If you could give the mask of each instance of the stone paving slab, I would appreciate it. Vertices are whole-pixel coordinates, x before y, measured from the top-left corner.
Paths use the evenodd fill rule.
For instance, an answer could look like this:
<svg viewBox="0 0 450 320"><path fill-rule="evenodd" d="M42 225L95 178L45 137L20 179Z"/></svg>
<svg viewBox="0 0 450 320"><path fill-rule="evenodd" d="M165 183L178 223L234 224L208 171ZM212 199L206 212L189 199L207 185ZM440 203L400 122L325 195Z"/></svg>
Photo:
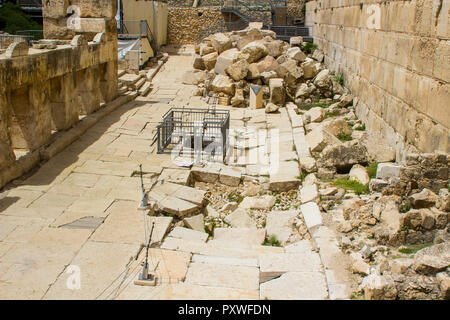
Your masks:
<svg viewBox="0 0 450 320"><path fill-rule="evenodd" d="M262 283L260 286L260 299L279 300L322 300L328 298L328 290L326 285L325 276L319 272L289 272L276 279Z"/></svg>
<svg viewBox="0 0 450 320"><path fill-rule="evenodd" d="M228 243L237 243L247 245L261 245L264 241L266 233L264 229L244 228L214 228L214 241L223 241Z"/></svg>
<svg viewBox="0 0 450 320"><path fill-rule="evenodd" d="M195 254L192 257L192 262L211 264L230 265L238 266L259 267L259 264L258 259L250 258L235 258L231 257L211 256Z"/></svg>
<svg viewBox="0 0 450 320"><path fill-rule="evenodd" d="M310 232L312 228L322 225L322 218L320 210L318 206L315 202L307 202L309 203L302 204L300 207L304 220L309 231L310 229Z"/></svg>
<svg viewBox="0 0 450 320"><path fill-rule="evenodd" d="M118 243L109 243L88 241L81 249L71 262L71 265L79 267L81 277L80 290L69 289L66 284L71 274L66 267L64 271L59 277L55 284L52 286L44 297L44 299L54 300L65 299L95 299L101 295L121 274L126 268L127 263L129 262L132 255L138 249L137 245Z"/></svg>
<svg viewBox="0 0 450 320"><path fill-rule="evenodd" d="M191 241L200 242L206 242L207 238L208 238L208 234L204 232L201 232L186 228L182 227L175 227L169 234L168 236L174 238Z"/></svg>
<svg viewBox="0 0 450 320"><path fill-rule="evenodd" d="M288 240L293 231L294 223L295 218L299 215L298 211L291 210L287 211L272 211L267 215L266 222L267 237L275 236L280 243L284 245Z"/></svg>
<svg viewBox="0 0 450 320"><path fill-rule="evenodd" d="M213 264L197 263L194 262L190 264L186 277L185 283L188 284L223 287L250 290L258 290L259 286L259 269L255 267L224 265Z"/></svg>

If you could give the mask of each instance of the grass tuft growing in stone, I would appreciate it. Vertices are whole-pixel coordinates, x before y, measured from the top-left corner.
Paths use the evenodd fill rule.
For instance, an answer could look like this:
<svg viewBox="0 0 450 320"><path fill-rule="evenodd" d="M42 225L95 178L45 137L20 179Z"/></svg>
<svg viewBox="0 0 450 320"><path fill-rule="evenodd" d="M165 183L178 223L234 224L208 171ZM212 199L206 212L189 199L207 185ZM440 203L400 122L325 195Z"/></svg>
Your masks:
<svg viewBox="0 0 450 320"><path fill-rule="evenodd" d="M266 239L264 243L263 244L263 245L268 246L270 246L281 247L281 243L279 241L276 237L277 236L273 235L268 239Z"/></svg>
<svg viewBox="0 0 450 320"><path fill-rule="evenodd" d="M427 244L422 244L406 246L399 248L398 251L404 254L414 254L420 250L429 247L433 245L433 243L429 243Z"/></svg>
<svg viewBox="0 0 450 320"><path fill-rule="evenodd" d="M352 140L352 138L351 134L348 134L344 132L342 132L336 137L339 137L337 138L343 142L350 141Z"/></svg>
<svg viewBox="0 0 450 320"><path fill-rule="evenodd" d="M312 43L308 42L308 44L307 42L303 48L303 52L306 54L310 54L311 53L318 48L317 44Z"/></svg>
<svg viewBox="0 0 450 320"><path fill-rule="evenodd" d="M244 197L240 194L236 192L233 192L228 195L228 201L231 202L237 202L239 204L243 201Z"/></svg>
<svg viewBox="0 0 450 320"><path fill-rule="evenodd" d="M336 76L335 75L334 80L342 86L344 85L344 78L342 74Z"/></svg>
<svg viewBox="0 0 450 320"><path fill-rule="evenodd" d="M365 185L353 180L343 179L338 179L333 182L333 184L337 187L338 187L342 188L347 191L350 190L354 191L357 194L367 194L370 192L369 189L369 185L367 184Z"/></svg>
<svg viewBox="0 0 450 320"><path fill-rule="evenodd" d="M364 123L363 125L361 125L355 128L355 130L360 131L365 131L366 129L366 127Z"/></svg>
<svg viewBox="0 0 450 320"><path fill-rule="evenodd" d="M376 177L376 173L378 164L378 162L372 162L374 163L370 163L366 168L368 174L370 179L372 179Z"/></svg>

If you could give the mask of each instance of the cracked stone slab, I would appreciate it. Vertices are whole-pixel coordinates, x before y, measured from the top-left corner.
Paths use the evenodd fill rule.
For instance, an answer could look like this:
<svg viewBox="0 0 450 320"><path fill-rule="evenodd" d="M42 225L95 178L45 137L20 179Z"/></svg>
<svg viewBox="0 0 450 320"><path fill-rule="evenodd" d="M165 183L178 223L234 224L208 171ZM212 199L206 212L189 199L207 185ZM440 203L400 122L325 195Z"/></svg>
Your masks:
<svg viewBox="0 0 450 320"><path fill-rule="evenodd" d="M161 193L172 196L178 198L182 200L188 201L198 205L203 205L205 199L206 191L201 190L183 185L168 182L166 183L158 184L149 192L156 192Z"/></svg>
<svg viewBox="0 0 450 320"><path fill-rule="evenodd" d="M164 168L162 171L160 176L158 177L158 181L170 182L172 183L184 185L189 185L191 181L191 172L188 170L182 169Z"/></svg>
<svg viewBox="0 0 450 320"><path fill-rule="evenodd" d="M319 272L287 272L278 278L265 282L260 285L260 299L279 300L323 300L328 298L328 290L326 285L325 276Z"/></svg>
<svg viewBox="0 0 450 320"><path fill-rule="evenodd" d="M295 218L298 216L298 212L293 210L287 211L272 211L267 215L266 222L266 228L268 237L274 236L284 245L288 240L293 231L294 223Z"/></svg>
<svg viewBox="0 0 450 320"><path fill-rule="evenodd" d="M176 227L169 233L169 237L177 238L179 239L191 241L202 242L206 242L207 238L208 238L208 234L204 232L201 232L186 228L180 227Z"/></svg>
<svg viewBox="0 0 450 320"><path fill-rule="evenodd" d="M251 290L257 290L259 287L259 269L255 267L225 265L198 263L194 262L190 264L186 277L185 283L188 284L233 288Z"/></svg>
<svg viewBox="0 0 450 320"><path fill-rule="evenodd" d="M238 266L259 267L259 264L258 259L252 258L237 258L231 257L211 256L195 254L194 254L192 258L192 262L211 264L230 265Z"/></svg>
<svg viewBox="0 0 450 320"><path fill-rule="evenodd" d="M323 222L320 210L318 206L315 202L310 202L303 204L299 207L303 215L308 230L311 230L311 228L322 225Z"/></svg>
<svg viewBox="0 0 450 320"><path fill-rule="evenodd" d="M256 228L256 223L253 218L251 218L246 209L240 208L238 208L230 214L226 216L224 220L233 227L236 228Z"/></svg>
<svg viewBox="0 0 450 320"><path fill-rule="evenodd" d="M214 240L219 241L223 241L229 243L238 243L248 245L261 245L264 241L266 234L265 229L245 228L214 228Z"/></svg>
<svg viewBox="0 0 450 320"><path fill-rule="evenodd" d="M316 252L310 251L309 252L295 253L286 253L264 254L259 256L260 270L260 283L265 282L277 277L287 272L322 272L322 267L320 257Z"/></svg>

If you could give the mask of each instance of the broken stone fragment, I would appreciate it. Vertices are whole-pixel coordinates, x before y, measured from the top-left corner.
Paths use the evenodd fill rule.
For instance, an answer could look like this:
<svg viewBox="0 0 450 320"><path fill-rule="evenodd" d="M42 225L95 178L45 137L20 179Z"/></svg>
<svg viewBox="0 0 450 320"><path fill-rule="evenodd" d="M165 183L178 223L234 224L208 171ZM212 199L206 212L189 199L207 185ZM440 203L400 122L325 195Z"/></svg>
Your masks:
<svg viewBox="0 0 450 320"><path fill-rule="evenodd" d="M349 175L349 179L358 181L360 183L365 185L369 183L370 179L368 174L366 168L358 164L355 164L350 171Z"/></svg>
<svg viewBox="0 0 450 320"><path fill-rule="evenodd" d="M400 176L401 171L403 168L403 166L392 163L379 163L377 167L376 177L377 179L381 179L388 180L392 178L399 178Z"/></svg>
<svg viewBox="0 0 450 320"><path fill-rule="evenodd" d="M320 122L325 118L326 114L326 112L323 108L319 107L314 107L305 112L305 115L309 116L311 122Z"/></svg>
<svg viewBox="0 0 450 320"><path fill-rule="evenodd" d="M429 275L434 275L439 272L443 271L450 266L450 242L446 242L444 243L438 244L431 247L425 248L417 252L414 257L413 269L418 273Z"/></svg>
<svg viewBox="0 0 450 320"><path fill-rule="evenodd" d="M211 41L213 47L219 54L226 50L230 49L232 47L232 43L229 37L222 33L217 33L212 36Z"/></svg>
<svg viewBox="0 0 450 320"><path fill-rule="evenodd" d="M239 206L240 208L249 209L258 209L269 210L274 206L276 199L276 197L269 195L262 195L264 196L250 197L245 197Z"/></svg>
<svg viewBox="0 0 450 320"><path fill-rule="evenodd" d="M449 274L445 272L441 272L436 275L440 288L444 298L448 300L450 300L450 278Z"/></svg>
<svg viewBox="0 0 450 320"><path fill-rule="evenodd" d="M283 79L277 78L273 79L270 79L269 83L270 95L270 102L271 102L278 105L284 105L285 101L285 90L283 84Z"/></svg>
<svg viewBox="0 0 450 320"><path fill-rule="evenodd" d="M238 81L242 80L243 79L247 76L249 67L249 63L245 60L240 60L230 65L232 66L227 67L225 71L233 80Z"/></svg>
<svg viewBox="0 0 450 320"><path fill-rule="evenodd" d="M268 104L267 102L265 109L265 113L273 113L278 111L279 107L279 106L270 102Z"/></svg>
<svg viewBox="0 0 450 320"><path fill-rule="evenodd" d="M339 140L325 129L321 126L319 126L307 134L305 138L312 152L321 152L327 145L340 144L341 144L340 140Z"/></svg>
<svg viewBox="0 0 450 320"><path fill-rule="evenodd" d="M315 49L312 55L312 58L319 62L320 63L322 63L324 59L324 55L322 51L318 49Z"/></svg>
<svg viewBox="0 0 450 320"><path fill-rule="evenodd" d="M205 70L206 68L202 57L200 56L195 56L194 58L193 65L194 69Z"/></svg>
<svg viewBox="0 0 450 320"><path fill-rule="evenodd" d="M426 188L424 188L421 192L413 194L409 197L409 200L411 204L414 208L428 208L436 205L436 204L439 200L438 196L432 191Z"/></svg>
<svg viewBox="0 0 450 320"><path fill-rule="evenodd" d="M394 259L390 261L390 269L392 273L397 274L403 274L407 272L410 268L412 265L414 260L409 258L401 258L397 259Z"/></svg>
<svg viewBox="0 0 450 320"><path fill-rule="evenodd" d="M289 238L293 231L293 228L298 212L293 210L288 211L272 211L267 215L266 222L267 237L275 236L278 241L283 245L289 240Z"/></svg>
<svg viewBox="0 0 450 320"><path fill-rule="evenodd" d="M332 83L332 82L329 69L324 69L318 73L314 80L314 85L320 88L323 88L330 87Z"/></svg>
<svg viewBox="0 0 450 320"><path fill-rule="evenodd" d="M225 222L231 225L232 227L237 228L256 228L256 223L249 215L247 211L247 209L242 208L238 208L230 214L225 217Z"/></svg>
<svg viewBox="0 0 450 320"><path fill-rule="evenodd" d="M206 70L212 70L215 66L218 56L217 52L212 52L202 57Z"/></svg>
<svg viewBox="0 0 450 320"><path fill-rule="evenodd" d="M200 55L203 56L214 52L214 48L210 46L206 45L208 44L201 43L200 46Z"/></svg>
<svg viewBox="0 0 450 320"><path fill-rule="evenodd" d="M306 203L312 201L318 201L320 197L317 186L316 184L310 184L312 185L307 185L302 187L300 191L300 198L302 203Z"/></svg>
<svg viewBox="0 0 450 320"><path fill-rule="evenodd" d="M362 255L358 252L355 252L350 255L352 271L355 273L365 275L369 275L370 273L370 265L366 263L363 259Z"/></svg>
<svg viewBox="0 0 450 320"><path fill-rule="evenodd" d="M367 164L367 154L366 150L362 145L349 141L339 145L330 145L325 148L322 152L320 161L323 167L334 167L338 170L344 170L342 171L350 170L354 164Z"/></svg>
<svg viewBox="0 0 450 320"><path fill-rule="evenodd" d="M191 70L185 72L182 77L182 82L183 84L192 85L198 85L198 84L203 82L207 79L207 75L206 72L199 70Z"/></svg>
<svg viewBox="0 0 450 320"><path fill-rule="evenodd" d="M303 42L303 38L301 36L297 36L295 37L291 37L290 40L290 44L293 48L295 46L299 47L301 46Z"/></svg>
<svg viewBox="0 0 450 320"><path fill-rule="evenodd" d="M314 78L317 74L318 71L317 70L315 63L312 59L308 58L306 58L306 59L301 65L301 66L303 70L303 77L306 79L310 79Z"/></svg>
<svg viewBox="0 0 450 320"><path fill-rule="evenodd" d="M204 221L204 217L203 214L199 214L194 216L184 218L183 221L185 225L192 229L200 232L204 232L205 225Z"/></svg>
<svg viewBox="0 0 450 320"><path fill-rule="evenodd" d="M382 276L373 274L364 278L361 287L364 291L366 301L367 300L392 300L396 299L398 294L394 279L390 276Z"/></svg>
<svg viewBox="0 0 450 320"><path fill-rule="evenodd" d="M246 45L241 51L240 56L239 54L239 59L243 59L247 60L248 63L252 63L257 61L264 57L268 54L268 50L267 49L262 43L255 41Z"/></svg>
<svg viewBox="0 0 450 320"><path fill-rule="evenodd" d="M256 63L259 73L262 73L271 71L275 71L278 69L279 65L277 61L271 56L267 55L269 56L267 56Z"/></svg>
<svg viewBox="0 0 450 320"><path fill-rule="evenodd" d="M211 90L217 93L221 92L226 94L230 96L234 96L235 90L235 85L232 80L228 77L223 75L217 75L214 79L211 84Z"/></svg>
<svg viewBox="0 0 450 320"><path fill-rule="evenodd" d="M227 75L225 70L234 63L236 62L239 54L239 50L235 48L233 48L223 52L218 56L214 69L215 74Z"/></svg>
<svg viewBox="0 0 450 320"><path fill-rule="evenodd" d="M295 60L299 62L301 62L305 61L306 57L306 56L301 50L299 47L291 47L293 48L288 49L286 53L286 55L290 58Z"/></svg>

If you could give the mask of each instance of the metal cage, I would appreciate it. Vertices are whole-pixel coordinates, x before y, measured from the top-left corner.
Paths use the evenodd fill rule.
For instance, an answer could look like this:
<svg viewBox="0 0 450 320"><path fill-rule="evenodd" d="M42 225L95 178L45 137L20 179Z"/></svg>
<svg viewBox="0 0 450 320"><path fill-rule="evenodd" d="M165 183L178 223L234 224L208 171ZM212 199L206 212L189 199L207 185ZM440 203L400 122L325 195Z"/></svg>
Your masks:
<svg viewBox="0 0 450 320"><path fill-rule="evenodd" d="M204 151L208 146L213 147L212 152L215 156L220 155L225 157L227 136L230 122L230 112L227 110L222 110L213 108L209 109L193 108L172 108L163 116L163 120L157 127L156 137L157 141L157 153L171 153L175 148L194 153L200 151ZM199 143L202 150L198 150Z"/></svg>

